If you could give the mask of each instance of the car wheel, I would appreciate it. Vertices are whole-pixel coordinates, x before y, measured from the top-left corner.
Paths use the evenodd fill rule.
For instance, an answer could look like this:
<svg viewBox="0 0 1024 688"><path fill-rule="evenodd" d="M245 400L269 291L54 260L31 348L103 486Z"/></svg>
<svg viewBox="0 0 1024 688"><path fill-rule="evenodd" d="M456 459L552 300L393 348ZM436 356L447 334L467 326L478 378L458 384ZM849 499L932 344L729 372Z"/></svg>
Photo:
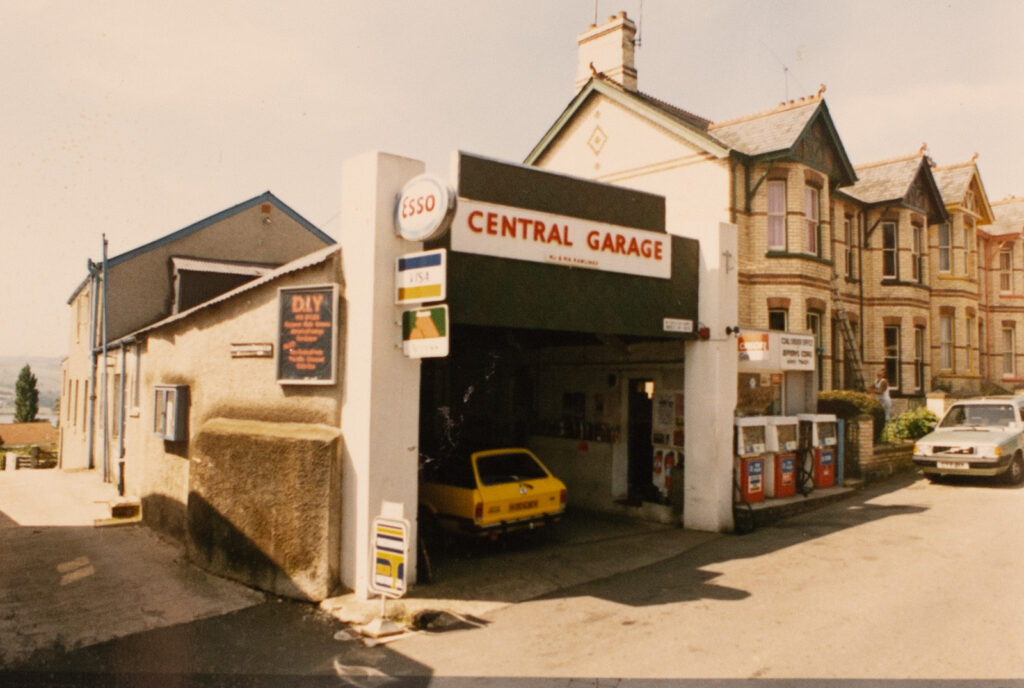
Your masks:
<svg viewBox="0 0 1024 688"><path fill-rule="evenodd" d="M1011 485L1020 485L1024 479L1024 459L1020 453L1014 455L1005 474L1006 482Z"/></svg>
<svg viewBox="0 0 1024 688"><path fill-rule="evenodd" d="M938 474L926 474L925 476L931 483L936 484L945 482L946 475Z"/></svg>

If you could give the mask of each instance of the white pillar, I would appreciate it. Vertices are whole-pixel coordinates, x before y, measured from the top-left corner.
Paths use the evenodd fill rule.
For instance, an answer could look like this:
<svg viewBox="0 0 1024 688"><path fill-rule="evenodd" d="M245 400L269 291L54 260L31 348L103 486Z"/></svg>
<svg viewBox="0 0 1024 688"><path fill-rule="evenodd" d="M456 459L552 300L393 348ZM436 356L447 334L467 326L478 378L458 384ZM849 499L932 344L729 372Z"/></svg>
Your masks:
<svg viewBox="0 0 1024 688"><path fill-rule="evenodd" d="M397 256L422 249L422 245L397 237L394 227L394 205L400 189L408 180L424 171L423 162L372 151L344 162L342 170L342 199L340 238L345 281L342 309L345 318L344 369L341 427L343 438L341 553L341 581L361 599L369 599L371 521L381 513L382 501L405 504L404 516L411 522L408 582L415 580L415 537L418 472L418 439L420 363L402 355L400 309L394 305L394 273Z"/></svg>
<svg viewBox="0 0 1024 688"><path fill-rule="evenodd" d="M738 352L735 335L726 335L726 327L734 327L738 321L737 232L735 225L720 223L718 231L700 237L699 322L710 329L710 339L693 341L686 343L685 408L685 483L683 521L686 528L716 532L732 530L733 484L732 480L733 454L732 446L733 422L737 397Z"/></svg>

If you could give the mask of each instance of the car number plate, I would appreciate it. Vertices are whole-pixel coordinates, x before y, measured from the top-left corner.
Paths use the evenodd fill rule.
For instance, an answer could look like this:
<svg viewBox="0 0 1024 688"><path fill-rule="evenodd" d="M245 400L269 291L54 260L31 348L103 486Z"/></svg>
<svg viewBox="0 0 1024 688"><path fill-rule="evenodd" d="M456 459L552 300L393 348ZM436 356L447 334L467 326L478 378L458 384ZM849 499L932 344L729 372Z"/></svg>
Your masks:
<svg viewBox="0 0 1024 688"><path fill-rule="evenodd" d="M956 470L965 470L969 469L969 463L965 462L949 462L937 461L937 468L941 469Z"/></svg>
<svg viewBox="0 0 1024 688"><path fill-rule="evenodd" d="M533 500L528 501L520 502L510 504L509 511L520 511L530 509L537 507L539 501Z"/></svg>

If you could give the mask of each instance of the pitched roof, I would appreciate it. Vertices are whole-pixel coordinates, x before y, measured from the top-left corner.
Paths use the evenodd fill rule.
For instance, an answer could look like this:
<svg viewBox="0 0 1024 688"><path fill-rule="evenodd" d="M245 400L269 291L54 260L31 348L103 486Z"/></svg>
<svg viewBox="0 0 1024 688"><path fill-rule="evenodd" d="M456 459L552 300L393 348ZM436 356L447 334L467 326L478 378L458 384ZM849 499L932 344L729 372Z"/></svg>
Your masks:
<svg viewBox="0 0 1024 688"><path fill-rule="evenodd" d="M726 157L729 151L727 146L707 132L710 121L649 95L628 90L599 73L590 79L577 94L524 160L527 165L536 163L568 123L591 98L603 96L659 124L675 135L718 157Z"/></svg>
<svg viewBox="0 0 1024 688"><path fill-rule="evenodd" d="M150 324L119 339L108 343L109 348L116 348L122 340L130 341L139 335L144 334L190 317L197 312L208 308L259 287L280 277L289 274L324 263L332 256L341 252L341 246L337 244L332 244L283 265L259 277L186 310L182 311Z"/></svg>
<svg viewBox="0 0 1024 688"><path fill-rule="evenodd" d="M770 153L789 150L805 130L816 112L820 101L816 99L812 101L795 105L783 104L772 110L761 112L735 119L712 124L709 129L713 135L731 147L753 157Z"/></svg>
<svg viewBox="0 0 1024 688"><path fill-rule="evenodd" d="M846 188L844 192L856 199L869 204L900 200L905 196L925 161L922 154L856 166L858 180L853 186Z"/></svg>
<svg viewBox="0 0 1024 688"><path fill-rule="evenodd" d="M918 209L927 213L930 223L945 221L948 217L942 197L931 171L931 161L923 150L913 155L856 166L858 180L853 186L842 189L844 194L867 205L895 204Z"/></svg>
<svg viewBox="0 0 1024 688"><path fill-rule="evenodd" d="M181 239L234 215L253 207L265 203L271 203L326 244L334 244L335 240L319 229L268 190L264 193L237 204L155 240L113 257L107 259L108 268L124 262L143 254ZM73 291L67 302L69 305L89 281L88 275ZM89 260L89 270L98 268L99 264Z"/></svg>
<svg viewBox="0 0 1024 688"><path fill-rule="evenodd" d="M988 233L994 235L1001 235L1014 234L1024 236L1024 198L1011 197L991 204L995 216L995 220L988 229Z"/></svg>
<svg viewBox="0 0 1024 688"><path fill-rule="evenodd" d="M160 238L107 260L108 267L112 267L120 263L159 247L166 245L201 230L226 218L263 203L272 203L303 227L328 244L334 244L334 240L304 218L269 191L242 202Z"/></svg>
<svg viewBox="0 0 1024 688"><path fill-rule="evenodd" d="M0 424L0 446L12 447L17 446L56 444L59 439L59 430L48 421L38 421L25 423L6 423Z"/></svg>
<svg viewBox="0 0 1024 688"><path fill-rule="evenodd" d="M977 206L975 211L979 217L979 224L990 224L994 219L993 209L987 197L976 163L977 154L969 162L939 167L933 167L932 172L946 205L962 205L967 203L972 185L976 185L978 192L975 199Z"/></svg>

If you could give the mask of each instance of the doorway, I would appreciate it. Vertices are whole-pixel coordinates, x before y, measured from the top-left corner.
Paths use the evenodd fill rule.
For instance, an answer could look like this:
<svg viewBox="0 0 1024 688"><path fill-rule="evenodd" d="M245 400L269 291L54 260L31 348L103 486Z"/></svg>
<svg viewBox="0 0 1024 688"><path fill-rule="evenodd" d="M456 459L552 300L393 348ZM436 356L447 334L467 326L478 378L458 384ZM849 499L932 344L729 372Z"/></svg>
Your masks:
<svg viewBox="0 0 1024 688"><path fill-rule="evenodd" d="M650 499L655 489L652 476L653 460L652 426L653 412L654 381L649 378L631 378L629 382L628 411L628 464L627 473L628 483L627 502L632 505L638 505L646 499Z"/></svg>

